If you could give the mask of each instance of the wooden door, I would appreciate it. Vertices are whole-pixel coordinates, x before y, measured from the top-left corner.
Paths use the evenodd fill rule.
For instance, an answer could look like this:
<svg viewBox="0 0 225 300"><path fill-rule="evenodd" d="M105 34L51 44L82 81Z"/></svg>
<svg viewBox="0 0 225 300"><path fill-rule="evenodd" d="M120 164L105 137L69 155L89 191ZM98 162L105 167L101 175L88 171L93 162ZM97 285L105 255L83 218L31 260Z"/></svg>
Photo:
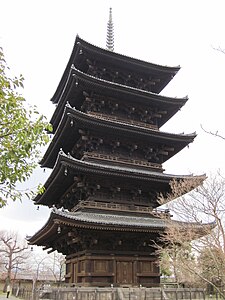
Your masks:
<svg viewBox="0 0 225 300"><path fill-rule="evenodd" d="M117 284L124 285L128 285L132 284L133 280L133 273L132 266L132 262L124 261L118 261L117 264Z"/></svg>

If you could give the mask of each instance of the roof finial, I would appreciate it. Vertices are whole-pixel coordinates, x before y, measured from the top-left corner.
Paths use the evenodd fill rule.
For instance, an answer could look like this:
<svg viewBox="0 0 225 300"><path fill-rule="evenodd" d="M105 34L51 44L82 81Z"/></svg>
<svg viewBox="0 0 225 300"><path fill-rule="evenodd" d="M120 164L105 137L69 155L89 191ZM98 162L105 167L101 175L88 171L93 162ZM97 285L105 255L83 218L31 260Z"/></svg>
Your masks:
<svg viewBox="0 0 225 300"><path fill-rule="evenodd" d="M112 17L112 8L110 8L109 13L109 20L107 24L107 33L106 46L107 50L112 51L114 51L114 31Z"/></svg>

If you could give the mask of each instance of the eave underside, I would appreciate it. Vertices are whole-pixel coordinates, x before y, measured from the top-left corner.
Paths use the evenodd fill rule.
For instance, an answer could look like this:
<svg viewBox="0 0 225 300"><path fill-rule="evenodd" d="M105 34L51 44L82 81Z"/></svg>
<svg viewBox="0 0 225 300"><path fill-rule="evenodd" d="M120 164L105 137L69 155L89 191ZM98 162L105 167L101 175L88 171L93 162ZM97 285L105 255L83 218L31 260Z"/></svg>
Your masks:
<svg viewBox="0 0 225 300"><path fill-rule="evenodd" d="M125 102L130 101L126 104L132 105L133 104L140 104L144 107L149 106L156 109L166 110L167 114L162 116L162 117L159 121L159 127L160 127L167 122L186 102L188 99L187 97L181 98L175 98L158 95L156 94L138 89L104 80L99 79L83 73L76 69L71 69L62 92L59 102L52 117L50 122L53 126L54 130L57 127L63 113L64 107L68 102L73 107L80 109L85 100L86 97L90 98L93 95L101 95L107 102L107 99L116 104L119 101Z"/></svg>
<svg viewBox="0 0 225 300"><path fill-rule="evenodd" d="M69 188L73 189L75 178L81 177L94 183L95 186L104 186L105 181L110 182L116 186L127 186L127 190L135 188L137 191L140 189L149 193L149 199L152 203L153 207L158 206L157 201L158 192L167 193L171 192L170 182L173 180L191 180L194 182L198 181L198 184L204 180L206 176L180 176L172 175L134 168L119 166L99 165L99 164L82 161L77 160L64 154L60 154L54 169L44 186L46 190L42 195L39 195L34 199L37 204L42 204L50 206L59 204L61 198ZM74 201L78 201L77 197ZM76 192L77 187L74 187Z"/></svg>
<svg viewBox="0 0 225 300"><path fill-rule="evenodd" d="M62 120L41 162L42 167L53 167L60 149L67 153L72 153L72 150L78 140L82 138L80 132L80 130L86 131L90 137L95 136L104 140L105 138L109 140L109 136L112 140L118 141L122 144L139 145L140 150L150 147L162 148L161 152L166 154L165 155L161 155L160 162L162 164L180 151L186 146L193 141L197 134L173 134L155 130L135 125L131 125L128 123L117 122L110 119L106 120L91 115L85 114L73 108L66 106Z"/></svg>

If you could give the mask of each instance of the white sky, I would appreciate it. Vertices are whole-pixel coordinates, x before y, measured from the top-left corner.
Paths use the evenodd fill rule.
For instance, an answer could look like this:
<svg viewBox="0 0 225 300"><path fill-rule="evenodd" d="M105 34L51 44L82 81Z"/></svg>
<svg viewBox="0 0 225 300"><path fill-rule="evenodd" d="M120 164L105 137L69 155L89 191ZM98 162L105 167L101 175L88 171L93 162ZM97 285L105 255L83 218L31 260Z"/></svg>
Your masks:
<svg viewBox="0 0 225 300"><path fill-rule="evenodd" d="M200 125L211 131L218 131L225 136L224 124L225 78L225 55L213 49L218 47L225 48L225 37L224 33L225 23L224 13L225 2L217 0L141 0L137 1L123 0L66 0L62 1L52 0L1 0L0 33L0 44L3 48L7 62L15 75L23 74L25 78L25 87L23 94L28 102L37 105L40 112L47 116L49 121L55 107L50 101L59 82L72 50L76 35L96 45L104 48L106 40L106 27L108 19L109 7L113 8L113 16L115 39L115 52L151 62L164 65L175 66L180 65L181 69L172 81L161 94L177 97L189 96L189 100L179 113L170 120L163 130L177 133L182 132L189 133L197 131L198 136L190 146L163 165L167 173L182 174L194 173L198 174L215 172L219 167L223 172L225 167L224 161L225 141L213 137L203 132ZM33 235L47 220L50 210L41 207L38 212L32 202L24 201L22 204L10 203L7 207L0 210L0 229L9 229L17 231L23 235ZM40 182L45 183L46 174L39 170L27 185L32 187Z"/></svg>

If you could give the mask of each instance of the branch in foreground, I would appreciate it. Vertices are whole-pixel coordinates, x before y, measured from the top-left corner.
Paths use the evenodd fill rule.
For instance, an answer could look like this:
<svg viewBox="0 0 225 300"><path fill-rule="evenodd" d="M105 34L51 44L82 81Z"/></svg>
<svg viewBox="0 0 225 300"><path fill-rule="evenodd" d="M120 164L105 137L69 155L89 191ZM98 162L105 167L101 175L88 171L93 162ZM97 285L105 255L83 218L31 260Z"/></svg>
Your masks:
<svg viewBox="0 0 225 300"><path fill-rule="evenodd" d="M214 132L208 131L205 129L204 129L202 125L200 125L202 129L204 132L213 136L218 137L224 140L225 140L225 137L219 134L218 131Z"/></svg>

